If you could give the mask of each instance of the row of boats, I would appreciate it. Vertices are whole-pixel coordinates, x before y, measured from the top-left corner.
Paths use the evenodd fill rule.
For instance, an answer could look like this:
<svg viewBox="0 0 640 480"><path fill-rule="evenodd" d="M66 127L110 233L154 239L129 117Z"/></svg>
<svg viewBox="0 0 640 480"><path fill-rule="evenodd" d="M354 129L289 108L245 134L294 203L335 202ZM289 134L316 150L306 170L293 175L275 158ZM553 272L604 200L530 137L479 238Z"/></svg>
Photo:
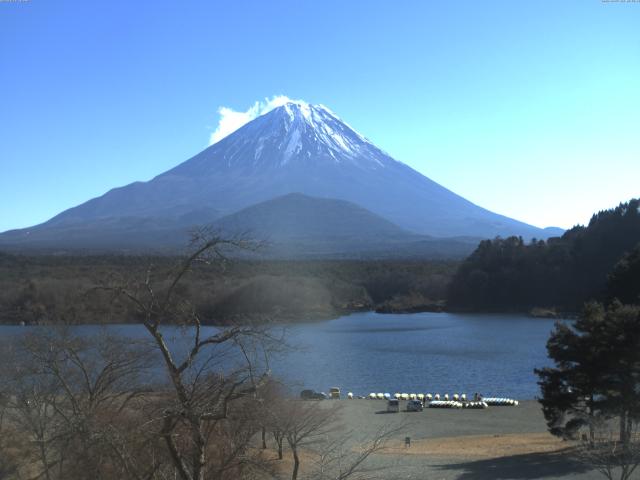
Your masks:
<svg viewBox="0 0 640 480"><path fill-rule="evenodd" d="M514 399L503 397L483 397L475 393L473 400L468 400L466 394L454 394L450 397L448 393L443 395L427 393L395 393L393 396L389 393L375 393L371 392L366 398L373 400L390 400L392 399L409 401L414 400L418 400L432 408L486 408L489 406L517 406L519 402ZM348 392L347 398L351 399L355 398L352 392Z"/></svg>

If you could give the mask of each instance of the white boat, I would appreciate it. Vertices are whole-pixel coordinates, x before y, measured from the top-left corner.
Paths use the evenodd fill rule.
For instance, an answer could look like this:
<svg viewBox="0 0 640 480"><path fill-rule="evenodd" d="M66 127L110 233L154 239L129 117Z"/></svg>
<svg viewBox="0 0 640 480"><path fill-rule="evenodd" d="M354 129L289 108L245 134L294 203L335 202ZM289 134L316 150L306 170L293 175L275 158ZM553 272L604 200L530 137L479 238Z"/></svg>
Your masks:
<svg viewBox="0 0 640 480"><path fill-rule="evenodd" d="M518 401L510 398L498 397L488 397L481 400L486 403L490 406L516 406L520 403Z"/></svg>
<svg viewBox="0 0 640 480"><path fill-rule="evenodd" d="M482 401L471 401L473 402L469 402L463 403L463 408L474 409L484 409L488 408L488 404L486 402Z"/></svg>
<svg viewBox="0 0 640 480"><path fill-rule="evenodd" d="M453 408L458 409L463 408L463 404L460 402L449 400L451 401L441 400L435 400L431 402L427 405L431 408Z"/></svg>

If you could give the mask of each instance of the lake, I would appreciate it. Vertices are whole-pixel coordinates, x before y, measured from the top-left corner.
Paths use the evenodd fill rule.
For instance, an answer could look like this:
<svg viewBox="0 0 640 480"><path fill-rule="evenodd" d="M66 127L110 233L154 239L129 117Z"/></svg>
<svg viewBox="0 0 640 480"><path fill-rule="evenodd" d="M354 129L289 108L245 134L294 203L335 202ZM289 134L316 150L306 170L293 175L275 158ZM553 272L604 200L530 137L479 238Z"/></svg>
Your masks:
<svg viewBox="0 0 640 480"><path fill-rule="evenodd" d="M429 313L405 314L379 314L369 312L355 314L329 321L294 326L289 331L288 341L305 349L274 362L274 371L281 372L291 381L299 381L300 386L326 391L331 386L338 386L357 395L366 395L371 392L441 393L481 393L487 396L508 396L523 399L533 399L539 392L533 368L549 365L545 345L554 324L553 320L532 318L519 315L496 315Z"/></svg>
<svg viewBox="0 0 640 480"><path fill-rule="evenodd" d="M292 325L286 328L288 344L297 346L295 350L271 360L274 374L284 379L294 392L307 388L326 392L332 386L339 386L345 393L350 391L357 395L367 395L371 392L443 393L481 393L486 396L506 396L522 399L532 399L539 394L533 368L550 365L546 355L545 343L554 325L554 320L532 318L520 315L423 313L409 314L379 314L368 312L354 314L332 320ZM111 325L108 330L125 335L130 338L146 338L146 333L141 325ZM0 326L2 336L15 335L35 327ZM95 332L102 327L88 325L74 328L81 332Z"/></svg>

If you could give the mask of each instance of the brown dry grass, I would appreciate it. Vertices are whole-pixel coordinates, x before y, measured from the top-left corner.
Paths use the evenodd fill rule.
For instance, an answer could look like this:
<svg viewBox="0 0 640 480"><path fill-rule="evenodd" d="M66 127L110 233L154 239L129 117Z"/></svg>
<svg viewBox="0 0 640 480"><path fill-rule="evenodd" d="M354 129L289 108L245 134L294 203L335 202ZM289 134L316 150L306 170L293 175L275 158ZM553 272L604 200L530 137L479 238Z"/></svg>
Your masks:
<svg viewBox="0 0 640 480"><path fill-rule="evenodd" d="M293 457L290 449L285 447L283 453L283 460L278 460L277 450L270 448L265 450L259 449L252 449L262 461L271 465L275 471L281 474L290 474L293 467ZM318 457L314 452L303 449L299 449L300 469L301 474L309 470Z"/></svg>
<svg viewBox="0 0 640 480"><path fill-rule="evenodd" d="M444 437L435 439L413 440L408 448L403 444L396 443L390 445L381 453L395 455L425 455L443 457L459 457L484 459L526 454L555 452L568 448L568 444L548 433L524 433L522 434L487 435L475 435L452 437Z"/></svg>

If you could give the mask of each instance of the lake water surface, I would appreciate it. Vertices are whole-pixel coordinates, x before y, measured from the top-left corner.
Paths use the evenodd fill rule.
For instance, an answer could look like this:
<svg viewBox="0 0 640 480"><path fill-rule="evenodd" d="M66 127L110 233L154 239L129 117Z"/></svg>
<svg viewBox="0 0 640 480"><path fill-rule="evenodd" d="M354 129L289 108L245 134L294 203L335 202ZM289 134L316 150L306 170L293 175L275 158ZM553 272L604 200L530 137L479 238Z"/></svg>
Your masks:
<svg viewBox="0 0 640 480"><path fill-rule="evenodd" d="M533 399L539 392L533 368L549 365L545 345L554 324L553 320L532 318L516 315L470 315L435 313L401 314L377 314L368 312L356 314L334 320L291 327L288 336L290 343L302 346L305 350L291 354L275 363L274 370L280 372L292 381L298 380L301 386L327 391L330 386L337 386L360 395L366 395L371 392L442 393L468 393L480 392L487 396L510 396L523 399Z"/></svg>
<svg viewBox="0 0 640 480"><path fill-rule="evenodd" d="M297 348L272 360L272 371L296 391L305 388L327 391L332 386L339 386L344 392L351 391L357 395L366 395L371 392L444 393L481 393L487 396L507 396L522 399L533 399L539 393L533 368L549 365L546 353L545 344L555 321L515 315L422 313L412 314L380 314L365 312L327 321L290 325L287 329L287 343ZM112 325L108 329L128 336L144 338L146 333L141 325ZM3 336L19 334L30 327L0 327L0 332ZM94 326L75 327L82 331L90 332L102 328Z"/></svg>

